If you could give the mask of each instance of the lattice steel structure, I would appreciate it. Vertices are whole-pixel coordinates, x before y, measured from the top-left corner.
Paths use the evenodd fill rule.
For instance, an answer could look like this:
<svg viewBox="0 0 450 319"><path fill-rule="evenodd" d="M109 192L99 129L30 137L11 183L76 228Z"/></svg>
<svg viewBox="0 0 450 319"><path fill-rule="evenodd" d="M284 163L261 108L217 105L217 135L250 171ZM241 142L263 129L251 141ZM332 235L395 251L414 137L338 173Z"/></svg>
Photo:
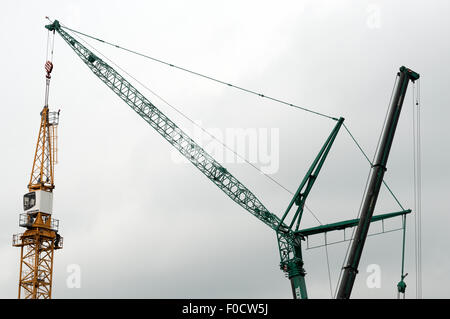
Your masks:
<svg viewBox="0 0 450 319"><path fill-rule="evenodd" d="M42 226L38 229L30 230L22 234L13 235L13 246L21 248L20 275L19 284L18 299L50 299L52 292L52 281L53 267L54 249L62 249L62 238L53 230L45 230Z"/></svg>
<svg viewBox="0 0 450 319"><path fill-rule="evenodd" d="M292 200L281 219L267 209L254 194L175 124L113 68L65 31L56 19L53 23L45 26L50 31L57 32L70 47L99 79L103 82L141 117L221 190L235 202L276 232L281 262L280 267L291 281L293 295L295 299L307 298L305 279L301 249L301 242L309 234L303 234L299 227L308 194L316 180L325 160L344 121L343 118L333 118L337 123L307 172ZM351 220L342 222L338 229L349 227L355 223ZM324 227L315 232L325 232L333 230L333 227ZM390 218L390 214L376 217L375 219ZM296 212L290 215L291 210ZM404 211L400 215L408 213ZM289 216L290 222L286 221ZM295 203L296 208L292 208Z"/></svg>
<svg viewBox="0 0 450 319"><path fill-rule="evenodd" d="M59 221L51 217L52 211L54 180L54 166L56 159L56 151L57 127L59 123L59 112L50 112L47 105L41 110L41 120L30 180L28 186L29 193L24 195L24 207L25 213L19 214L19 226L27 229L24 233L13 235L12 246L21 248L18 299L50 299L52 295L52 282L54 250L62 248L63 239L58 233ZM52 66L51 62L47 62L46 66L47 72L46 104L48 99L48 88Z"/></svg>

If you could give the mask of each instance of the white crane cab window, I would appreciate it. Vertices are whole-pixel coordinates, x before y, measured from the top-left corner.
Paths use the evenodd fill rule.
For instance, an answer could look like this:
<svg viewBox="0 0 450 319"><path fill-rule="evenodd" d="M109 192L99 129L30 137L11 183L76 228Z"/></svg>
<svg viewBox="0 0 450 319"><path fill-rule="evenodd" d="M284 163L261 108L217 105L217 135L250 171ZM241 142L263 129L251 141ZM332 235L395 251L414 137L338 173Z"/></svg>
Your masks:
<svg viewBox="0 0 450 319"><path fill-rule="evenodd" d="M53 193L43 190L38 190L24 194L24 211L28 213L35 213L39 212L51 214L53 205Z"/></svg>
<svg viewBox="0 0 450 319"><path fill-rule="evenodd" d="M30 209L36 205L36 194L35 192L31 192L24 195L23 200L24 210L26 211Z"/></svg>

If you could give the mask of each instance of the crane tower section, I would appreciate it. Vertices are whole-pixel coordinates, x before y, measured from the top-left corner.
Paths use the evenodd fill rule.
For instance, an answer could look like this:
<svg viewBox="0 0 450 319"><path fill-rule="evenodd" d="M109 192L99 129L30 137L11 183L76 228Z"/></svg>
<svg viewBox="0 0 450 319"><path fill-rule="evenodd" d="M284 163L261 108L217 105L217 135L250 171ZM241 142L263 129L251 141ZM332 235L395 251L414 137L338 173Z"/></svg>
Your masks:
<svg viewBox="0 0 450 319"><path fill-rule="evenodd" d="M48 92L51 73L53 66L49 60L45 67L47 72L46 79L46 92L45 105L40 114L41 119L31 174L28 186L28 191L23 197L23 208L24 212L19 215L19 226L27 229L22 233L13 235L13 246L21 248L18 299L51 299L54 250L61 249L63 241L58 233L59 221L52 217L53 209L54 169L57 159L57 129L59 122L59 112L50 112L48 105Z"/></svg>

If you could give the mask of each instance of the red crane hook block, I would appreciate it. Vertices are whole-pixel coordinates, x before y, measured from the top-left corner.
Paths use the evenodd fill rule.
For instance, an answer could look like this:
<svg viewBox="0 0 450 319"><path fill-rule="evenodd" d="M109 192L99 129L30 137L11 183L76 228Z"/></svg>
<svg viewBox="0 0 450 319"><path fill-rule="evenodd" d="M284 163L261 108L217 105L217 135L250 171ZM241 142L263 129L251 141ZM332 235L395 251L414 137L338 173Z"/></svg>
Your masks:
<svg viewBox="0 0 450 319"><path fill-rule="evenodd" d="M50 73L52 72L53 66L52 62L48 61L45 64L45 69L47 73L46 77L49 78L50 78Z"/></svg>

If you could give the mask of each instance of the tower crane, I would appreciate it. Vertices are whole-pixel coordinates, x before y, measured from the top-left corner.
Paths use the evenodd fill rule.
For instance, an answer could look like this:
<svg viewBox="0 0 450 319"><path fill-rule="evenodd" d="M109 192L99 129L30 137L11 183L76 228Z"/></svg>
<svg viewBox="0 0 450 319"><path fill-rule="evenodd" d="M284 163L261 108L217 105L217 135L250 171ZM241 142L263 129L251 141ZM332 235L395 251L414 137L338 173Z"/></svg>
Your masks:
<svg viewBox="0 0 450 319"><path fill-rule="evenodd" d="M253 193L164 114L129 82L113 68L69 34L57 19L50 24L45 26L50 31L57 32L68 45L100 80L104 83L167 141L175 148L221 190L235 202L274 231L277 239L280 258L280 267L290 280L292 292L294 299L308 298L305 280L305 273L301 245L303 240L309 236L321 233L353 227L360 223L360 219L354 219L308 229L299 229L300 224L306 200L313 186L342 125L345 118L333 118L336 122L335 126L314 160L281 218L269 211ZM412 210L403 210L398 212L365 217L364 222L369 224L372 222L409 214Z"/></svg>
<svg viewBox="0 0 450 319"><path fill-rule="evenodd" d="M40 114L41 118L31 175L28 186L28 192L23 197L23 206L24 212L19 215L19 226L26 228L26 232L13 235L13 246L21 248L18 298L31 299L50 299L52 295L52 284L54 251L63 248L63 239L58 232L59 226L59 220L52 218L53 209L54 169L57 160L56 156L57 132L59 121L59 112L50 112L48 105L48 96L51 73L53 66L52 61L47 61L45 65L46 73L46 85L45 104Z"/></svg>

